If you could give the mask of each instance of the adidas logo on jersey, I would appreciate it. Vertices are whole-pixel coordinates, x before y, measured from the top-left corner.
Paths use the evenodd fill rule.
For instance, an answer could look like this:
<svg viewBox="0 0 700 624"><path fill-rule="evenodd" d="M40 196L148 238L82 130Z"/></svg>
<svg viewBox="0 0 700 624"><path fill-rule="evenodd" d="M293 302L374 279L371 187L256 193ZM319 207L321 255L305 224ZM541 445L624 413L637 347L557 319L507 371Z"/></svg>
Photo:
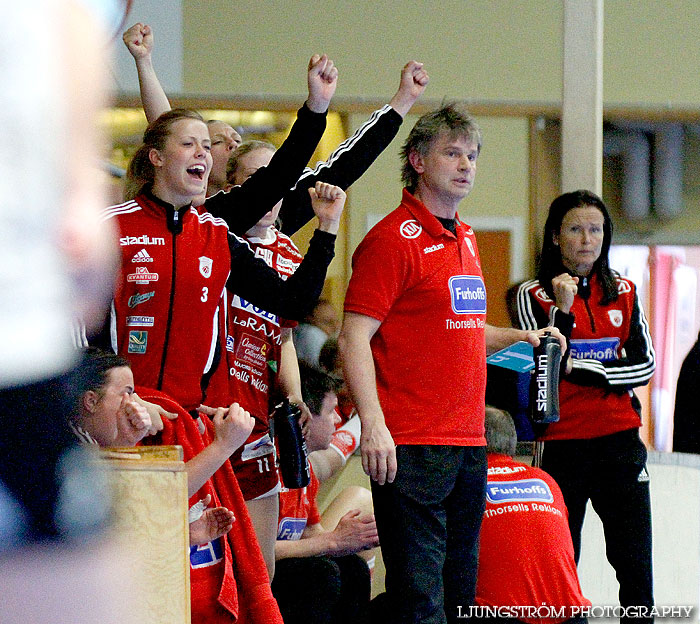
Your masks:
<svg viewBox="0 0 700 624"><path fill-rule="evenodd" d="M133 257L131 261L132 263L149 262L153 262L153 258L150 256L145 248L136 253Z"/></svg>
<svg viewBox="0 0 700 624"><path fill-rule="evenodd" d="M647 467L643 467L638 476L637 482L648 482L650 479L648 472L646 468Z"/></svg>

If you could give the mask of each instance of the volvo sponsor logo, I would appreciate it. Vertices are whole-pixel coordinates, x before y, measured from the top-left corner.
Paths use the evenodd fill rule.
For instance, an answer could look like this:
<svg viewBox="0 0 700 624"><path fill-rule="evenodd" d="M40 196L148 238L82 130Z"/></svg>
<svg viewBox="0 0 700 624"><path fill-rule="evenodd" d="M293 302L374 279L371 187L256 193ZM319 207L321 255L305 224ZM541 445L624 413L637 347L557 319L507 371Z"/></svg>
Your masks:
<svg viewBox="0 0 700 624"><path fill-rule="evenodd" d="M150 237L146 235L142 235L140 236L132 237L128 236L120 238L120 246L139 245L156 245L165 246L165 239L162 237Z"/></svg>
<svg viewBox="0 0 700 624"><path fill-rule="evenodd" d="M131 262L134 263L144 263L153 262L153 258L149 255L146 249L142 249L133 256Z"/></svg>
<svg viewBox="0 0 700 624"><path fill-rule="evenodd" d="M449 279L449 287L453 312L457 314L482 314L486 313L486 290L481 276L454 276Z"/></svg>
<svg viewBox="0 0 700 624"><path fill-rule="evenodd" d="M147 284L153 281L158 281L159 277L158 273L150 273L146 267L136 267L134 273L127 275L127 282L131 282L139 284Z"/></svg>
<svg viewBox="0 0 700 624"><path fill-rule="evenodd" d="M231 301L231 307L246 311L247 312L272 323L279 326L279 317L256 306L235 294Z"/></svg>
<svg viewBox="0 0 700 624"><path fill-rule="evenodd" d="M544 480L534 478L515 481L511 481L491 482L487 483L486 500L492 503L516 502L553 502L553 496L548 485Z"/></svg>
<svg viewBox="0 0 700 624"><path fill-rule="evenodd" d="M136 327L140 326L147 327L152 327L154 324L154 316L126 316L126 326Z"/></svg>
<svg viewBox="0 0 700 624"><path fill-rule="evenodd" d="M577 359L591 359L603 362L614 360L618 358L618 352L620 344L620 339L615 337L595 339L574 339L570 341L571 356Z"/></svg>
<svg viewBox="0 0 700 624"><path fill-rule="evenodd" d="M128 307L133 308L140 304L145 302L149 300L155 296L155 290L147 293L138 293L134 295L129 298L127 303Z"/></svg>
<svg viewBox="0 0 700 624"><path fill-rule="evenodd" d="M400 233L404 238L409 239L414 239L418 237L422 232L422 226L415 220L411 219L403 222L400 226Z"/></svg>

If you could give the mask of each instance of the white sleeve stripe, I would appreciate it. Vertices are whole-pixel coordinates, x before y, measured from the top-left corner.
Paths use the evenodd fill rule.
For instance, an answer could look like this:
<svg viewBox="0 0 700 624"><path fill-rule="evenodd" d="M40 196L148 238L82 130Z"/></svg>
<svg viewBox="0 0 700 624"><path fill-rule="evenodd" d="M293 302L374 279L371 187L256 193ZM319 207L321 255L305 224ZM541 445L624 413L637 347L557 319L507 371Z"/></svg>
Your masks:
<svg viewBox="0 0 700 624"><path fill-rule="evenodd" d="M368 120L363 123L353 135L341 143L326 161L318 163L314 169L308 168L304 171L297 182L292 188L292 190L296 189L300 182L311 175L317 175L322 169L330 167L340 156L352 148L357 141L373 126L375 125L381 116L393 109L387 104L380 109L372 113Z"/></svg>
<svg viewBox="0 0 700 624"><path fill-rule="evenodd" d="M524 283L519 287L517 297L517 305L518 317L521 327L525 329L537 329L537 325L536 320L532 311L531 299L529 293L529 289L534 285L538 283L537 280L531 280Z"/></svg>
<svg viewBox="0 0 700 624"><path fill-rule="evenodd" d="M133 201L107 208L101 211L101 222L121 214L129 214L141 210L141 206L137 203Z"/></svg>

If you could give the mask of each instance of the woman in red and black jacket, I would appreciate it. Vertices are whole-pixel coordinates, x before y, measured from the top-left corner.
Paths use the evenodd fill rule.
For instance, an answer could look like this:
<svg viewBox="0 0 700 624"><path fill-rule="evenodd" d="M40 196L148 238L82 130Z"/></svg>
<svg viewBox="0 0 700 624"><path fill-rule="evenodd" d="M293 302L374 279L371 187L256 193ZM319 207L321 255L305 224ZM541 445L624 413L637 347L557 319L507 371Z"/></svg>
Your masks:
<svg viewBox="0 0 700 624"><path fill-rule="evenodd" d="M197 113L180 109L167 112L150 124L144 136L144 144L135 157L135 163L140 169L138 178L148 181L134 200L106 209L104 219L114 219L120 232L121 269L113 303L109 336L112 348L129 359L139 383L168 393L188 411L196 408L203 400L202 379L211 368L217 352L217 314L225 285L264 309L291 319L301 319L311 310L321 291L333 249L345 194L334 186L329 194L313 198L319 225L305 258L294 275L285 281L252 252L242 240L230 233L224 221L192 206L192 201L204 191L212 164L208 128ZM314 112L305 105L299 112L293 150L283 153L281 160L297 170L279 177L272 162L248 188L240 187L218 197L240 207L244 202L254 223L276 203L289 186L286 176L298 177L323 130L324 112ZM266 192L254 192L267 184Z"/></svg>
<svg viewBox="0 0 700 624"><path fill-rule="evenodd" d="M569 521L577 562L580 554L580 540L586 505L589 499L604 526L607 557L616 572L620 585L620 605L651 606L653 602L650 498L645 446L639 438L640 404L632 388L647 384L656 367L648 326L633 283L609 268L608 256L612 235L612 224L607 208L601 199L589 191L577 191L560 195L551 205L546 223L537 279L521 284L517 297L519 324L526 330L554 324L569 338L568 362L560 386L560 421L548 426L539 439L544 441L541 467L553 476L561 488L569 513Z"/></svg>

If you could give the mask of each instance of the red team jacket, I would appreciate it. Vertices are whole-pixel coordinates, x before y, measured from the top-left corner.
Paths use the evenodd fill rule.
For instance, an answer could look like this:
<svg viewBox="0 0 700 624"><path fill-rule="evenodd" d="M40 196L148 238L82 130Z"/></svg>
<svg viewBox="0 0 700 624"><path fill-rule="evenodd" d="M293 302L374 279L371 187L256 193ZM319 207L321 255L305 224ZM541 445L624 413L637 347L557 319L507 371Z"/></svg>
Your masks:
<svg viewBox="0 0 700 624"><path fill-rule="evenodd" d="M603 292L597 277L592 277L589 285L585 277L579 287L579 294L590 288L587 298L577 294L569 314L563 313L535 279L520 285L517 298L520 325L524 330L547 326L551 321L570 339L573 368L570 374L562 377L560 384L560 421L549 425L543 439L581 439L599 437L641 426L637 400L632 391L634 387L646 384L654 372L655 363L649 328L637 296L634 282L624 278L618 278L618 299L605 305L600 303Z"/></svg>

